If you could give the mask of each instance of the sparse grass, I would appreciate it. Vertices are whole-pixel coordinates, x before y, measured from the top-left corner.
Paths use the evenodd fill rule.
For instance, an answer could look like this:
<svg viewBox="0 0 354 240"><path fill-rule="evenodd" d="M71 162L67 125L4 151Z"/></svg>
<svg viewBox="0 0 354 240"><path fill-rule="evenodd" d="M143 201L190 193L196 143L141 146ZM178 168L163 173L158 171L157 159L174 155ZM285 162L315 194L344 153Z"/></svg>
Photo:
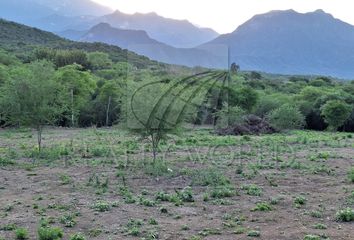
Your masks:
<svg viewBox="0 0 354 240"><path fill-rule="evenodd" d="M255 196L261 196L262 194L262 188L254 184L249 184L251 185L244 185L242 186L242 190L245 190L248 195Z"/></svg>
<svg viewBox="0 0 354 240"><path fill-rule="evenodd" d="M86 240L85 236L84 235L80 233L77 233L75 234L71 236L70 236L69 240Z"/></svg>
<svg viewBox="0 0 354 240"><path fill-rule="evenodd" d="M93 209L99 212L105 212L110 210L111 208L111 207L110 203L106 201L101 200L96 202L92 205L92 207Z"/></svg>
<svg viewBox="0 0 354 240"><path fill-rule="evenodd" d="M7 148L0 147L0 159L14 160L13 164L0 164L0 170L4 172L7 179L0 183L0 194L9 192L11 175L7 171L15 171L21 183L28 180L30 188L55 189L55 191L39 191L30 197L28 202L24 200L5 201L0 211L0 217L3 222L0 228L0 234L6 239L21 239L15 235L20 229L12 221L14 215L20 212L41 219L38 226L42 229L42 238L36 237L33 229L28 229L28 237L41 240L126 239L162 239L170 230L178 233L177 239L199 239L233 237L242 239L261 238L277 239L284 237L283 233L272 231L274 227L281 227L293 220L294 214L306 217L309 233L297 236L306 239L333 239L332 231L336 226L330 226L330 221L344 222L336 224L341 228L335 235L344 236L350 232L350 223L354 221L353 205L354 201L351 176L352 168L344 169L342 162L348 163L354 140L341 133L323 133L299 131L252 137L251 140L240 137L215 136L204 130L191 131L186 137L178 137L179 144L174 145L173 138L166 140L164 147L172 143L171 151L164 160L162 152L154 165L149 159L142 158L139 152L139 140L127 134L122 138L112 139L112 144L106 146L84 129L76 139L85 138L85 144L75 139L73 146L68 146L66 136L61 136L60 143L52 147L50 141L46 141L48 159L36 156L38 160L34 165L26 154L33 148L26 138L20 138L14 133L13 138L20 141L18 150L8 154ZM304 180L310 179L320 183L328 181L328 191L320 193L313 191L317 186L304 185ZM112 218L113 213L131 220L118 226L102 220ZM65 148L69 151L70 167L61 167L62 162L52 160L65 156ZM90 226L83 234L72 234L79 230L85 219L92 219ZM101 140L107 135L118 135L119 131L98 130ZM186 157L186 152L196 145L201 147L192 152L193 158ZM54 226L65 227L65 236L59 227L59 236L55 236ZM209 154L208 146L219 146L217 152ZM332 212L334 205L343 207L336 215ZM56 189L61 192L70 193L61 198L56 194ZM53 173L53 181L41 181ZM127 156L123 156L126 147L130 149ZM231 156L231 150L236 150L237 156ZM242 158L242 163L233 160L237 157ZM18 185L23 187L23 193L27 192L26 186ZM12 140L5 143L16 145ZM57 137L53 134L46 138ZM30 172L24 169L28 165Z"/></svg>
<svg viewBox="0 0 354 240"><path fill-rule="evenodd" d="M191 171L190 174L192 178L192 184L198 186L210 186L208 185L214 186L218 186L229 185L230 181L228 177L224 176L224 174L220 171L214 168L209 168L205 169L199 169Z"/></svg>
<svg viewBox="0 0 354 240"><path fill-rule="evenodd" d="M321 240L321 237L316 235L306 235L304 238L304 240Z"/></svg>
<svg viewBox="0 0 354 240"><path fill-rule="evenodd" d="M272 211L272 208L268 203L264 202L260 202L262 203L257 203L255 208L252 209L252 211Z"/></svg>

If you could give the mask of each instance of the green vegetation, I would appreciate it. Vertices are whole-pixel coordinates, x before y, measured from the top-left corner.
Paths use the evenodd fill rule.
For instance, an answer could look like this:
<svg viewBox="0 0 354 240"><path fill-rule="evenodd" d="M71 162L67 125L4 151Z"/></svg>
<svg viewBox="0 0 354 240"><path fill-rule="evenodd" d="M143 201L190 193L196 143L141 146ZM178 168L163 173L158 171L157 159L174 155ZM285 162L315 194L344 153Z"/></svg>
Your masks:
<svg viewBox="0 0 354 240"><path fill-rule="evenodd" d="M18 240L25 240L29 238L28 234L28 230L24 228L18 228L18 230L17 228L15 232L16 238Z"/></svg>

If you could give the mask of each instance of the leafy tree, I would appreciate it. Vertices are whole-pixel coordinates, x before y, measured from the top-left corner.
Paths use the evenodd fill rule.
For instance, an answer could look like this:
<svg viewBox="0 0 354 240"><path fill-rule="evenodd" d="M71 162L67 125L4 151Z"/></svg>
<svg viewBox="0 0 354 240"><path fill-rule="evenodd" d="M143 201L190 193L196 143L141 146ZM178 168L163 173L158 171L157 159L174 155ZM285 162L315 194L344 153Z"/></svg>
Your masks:
<svg viewBox="0 0 354 240"><path fill-rule="evenodd" d="M122 99L123 95L123 89L115 80L106 81L99 89L97 97L95 103L97 118L97 122L102 125L108 126L112 124L117 119L120 112Z"/></svg>
<svg viewBox="0 0 354 240"><path fill-rule="evenodd" d="M44 61L31 63L29 66L15 68L11 73L11 79L5 83L1 90L1 100L0 98L1 110L5 116L5 120L7 124L15 125L19 124L21 126L32 127L37 130L38 150L41 151L42 135L43 127L48 124L53 124L58 118L63 111L64 106L61 98L62 96L61 87L58 83L54 81L54 69L51 63Z"/></svg>
<svg viewBox="0 0 354 240"><path fill-rule="evenodd" d="M218 115L216 127L219 128L223 128L227 127L231 125L238 124L243 122L243 116L246 115L246 112L241 108L237 106L232 107L228 107L226 104L217 114Z"/></svg>
<svg viewBox="0 0 354 240"><path fill-rule="evenodd" d="M326 104L322 106L321 110L321 114L329 125L329 129L334 131L338 129L338 127L342 126L345 122L349 118L352 111L352 107L344 102L345 101L335 100L331 100L326 103Z"/></svg>
<svg viewBox="0 0 354 240"><path fill-rule="evenodd" d="M9 76L8 71L9 73L9 68L5 66L0 64L0 86L6 82L9 78Z"/></svg>
<svg viewBox="0 0 354 240"><path fill-rule="evenodd" d="M107 69L111 67L112 65L112 60L110 59L108 54L100 52L90 52L92 53L88 53L88 60L92 69L95 70L103 69Z"/></svg>
<svg viewBox="0 0 354 240"><path fill-rule="evenodd" d="M228 102L230 106L238 106L249 112L255 107L258 101L259 97L257 92L253 89L249 87L243 87L239 89L233 89L235 88L230 89L229 94L229 100Z"/></svg>
<svg viewBox="0 0 354 240"><path fill-rule="evenodd" d="M157 156L159 144L162 140L167 138L169 134L177 134L181 128L181 126L190 115L197 111L192 111L197 104L192 102L193 99L198 99L198 93L199 87L197 86L185 84L177 84L175 81L167 82L163 79L158 81L150 81L141 83L129 82L127 91L128 93L125 116L128 129L138 134L151 142L152 152L154 163L155 163Z"/></svg>
<svg viewBox="0 0 354 240"><path fill-rule="evenodd" d="M76 126L77 120L81 109L86 106L89 100L92 93L93 93L96 86L96 82L89 72L83 71L81 65L73 64L75 65L70 65L60 68L56 73L56 80L63 85L66 92L67 100L70 106L70 120L72 126Z"/></svg>
<svg viewBox="0 0 354 240"><path fill-rule="evenodd" d="M298 107L288 104L284 104L270 113L267 118L272 126L279 130L295 129L299 129L303 127L305 122L304 117L301 113Z"/></svg>

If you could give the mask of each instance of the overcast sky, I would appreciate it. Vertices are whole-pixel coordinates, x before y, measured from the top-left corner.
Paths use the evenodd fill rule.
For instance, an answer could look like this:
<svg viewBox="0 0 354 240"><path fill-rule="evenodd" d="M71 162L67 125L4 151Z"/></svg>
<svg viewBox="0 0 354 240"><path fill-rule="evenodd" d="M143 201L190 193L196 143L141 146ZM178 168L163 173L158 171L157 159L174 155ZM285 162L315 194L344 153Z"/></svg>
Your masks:
<svg viewBox="0 0 354 240"><path fill-rule="evenodd" d="M280 10L293 9L299 12L306 12L313 11L317 9L322 9L338 18L354 25L354 10L352 1L348 0L92 0L94 1L126 13L133 13L138 12L142 13L155 12L162 16L177 19L187 19L195 24L199 26L212 28L220 33L227 33L235 30L237 26L243 23L256 14L267 12L271 10Z"/></svg>

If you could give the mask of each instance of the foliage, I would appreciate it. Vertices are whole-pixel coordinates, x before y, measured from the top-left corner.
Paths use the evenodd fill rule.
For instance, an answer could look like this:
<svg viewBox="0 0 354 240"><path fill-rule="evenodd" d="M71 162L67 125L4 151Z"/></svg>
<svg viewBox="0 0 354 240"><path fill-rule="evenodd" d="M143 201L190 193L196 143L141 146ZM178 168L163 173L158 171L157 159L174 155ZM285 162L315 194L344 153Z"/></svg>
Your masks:
<svg viewBox="0 0 354 240"><path fill-rule="evenodd" d="M337 128L341 126L342 126L349 117L352 111L352 107L349 106L349 105L342 101L336 100L331 100L321 107L321 114L329 125L330 129L335 130L339 129Z"/></svg>
<svg viewBox="0 0 354 240"><path fill-rule="evenodd" d="M273 127L274 127L280 130L293 129L299 129L303 127L304 125L304 117L297 107L292 105L286 104L285 104L280 107L270 112L268 116L269 121Z"/></svg>

